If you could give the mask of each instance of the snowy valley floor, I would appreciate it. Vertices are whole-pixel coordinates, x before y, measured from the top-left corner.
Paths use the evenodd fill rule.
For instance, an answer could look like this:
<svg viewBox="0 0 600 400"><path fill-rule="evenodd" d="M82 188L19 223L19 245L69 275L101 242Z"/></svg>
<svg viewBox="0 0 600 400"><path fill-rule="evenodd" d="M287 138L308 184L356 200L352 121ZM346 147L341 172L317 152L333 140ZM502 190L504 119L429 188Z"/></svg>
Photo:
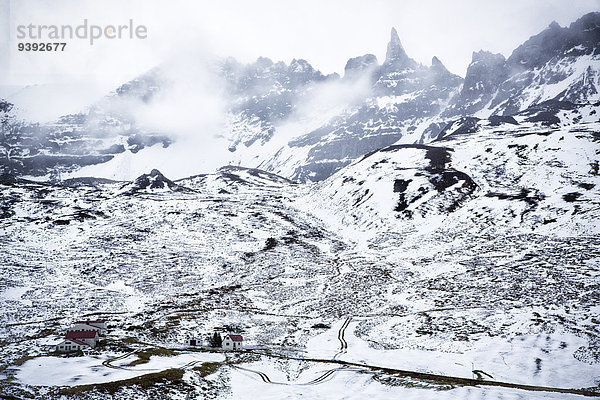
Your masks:
<svg viewBox="0 0 600 400"><path fill-rule="evenodd" d="M140 190L130 183L80 183L62 187L25 181L2 186L4 217L1 221L0 286L0 393L5 396L48 398L83 396L89 398L301 398L444 398L485 399L581 398L576 394L531 391L512 387L484 386L438 378L442 376L600 392L600 282L599 278L600 238L594 235L554 235L514 228L477 230L468 203L454 225L439 223L429 229L381 232L364 238L324 220L324 209L310 211L313 186L294 184L253 170L231 169L179 181L181 190ZM109 332L102 346L81 357L54 356L50 350L73 320L100 317L109 320ZM186 337L208 335L215 330L243 333L251 351L238 353L200 352L183 348ZM439 377L433 380L402 375L391 370L405 370ZM301 359L337 360L351 364L306 361Z"/></svg>

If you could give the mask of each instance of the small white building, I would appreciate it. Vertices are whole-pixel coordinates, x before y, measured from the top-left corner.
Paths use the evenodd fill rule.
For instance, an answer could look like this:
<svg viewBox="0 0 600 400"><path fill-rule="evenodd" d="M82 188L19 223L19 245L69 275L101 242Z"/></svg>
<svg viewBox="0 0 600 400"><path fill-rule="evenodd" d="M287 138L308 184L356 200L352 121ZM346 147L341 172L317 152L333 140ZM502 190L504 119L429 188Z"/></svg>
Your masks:
<svg viewBox="0 0 600 400"><path fill-rule="evenodd" d="M195 338L190 338L186 339L186 342L185 342L187 346L202 346L203 344L203 340L200 338L193 337Z"/></svg>
<svg viewBox="0 0 600 400"><path fill-rule="evenodd" d="M222 343L222 348L230 350L234 350L241 349L243 346L243 337L240 335L231 334L228 334L223 338Z"/></svg>
<svg viewBox="0 0 600 400"><path fill-rule="evenodd" d="M66 335L64 341L60 343L55 346L55 350L61 352L66 352L73 351L82 350L86 348L95 348L99 341L99 336L97 331L69 331Z"/></svg>

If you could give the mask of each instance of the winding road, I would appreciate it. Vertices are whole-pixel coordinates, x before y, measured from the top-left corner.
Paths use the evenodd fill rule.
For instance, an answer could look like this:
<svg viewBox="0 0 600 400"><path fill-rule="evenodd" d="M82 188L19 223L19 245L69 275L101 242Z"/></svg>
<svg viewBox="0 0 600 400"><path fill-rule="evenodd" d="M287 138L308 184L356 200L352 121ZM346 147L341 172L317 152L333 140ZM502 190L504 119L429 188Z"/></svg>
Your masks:
<svg viewBox="0 0 600 400"><path fill-rule="evenodd" d="M257 375L266 383L289 385L316 385L325 382L330 377L338 371L342 370L346 371L359 370L359 368L351 368L347 365L327 370L316 378L308 382L304 383L274 382L264 373L260 371L241 367L232 364L233 368L253 373ZM338 331L337 338L340 343L340 351L333 357L334 361L338 355L346 352L348 348L348 344L345 338L345 332L349 325L353 317L347 317L341 326Z"/></svg>

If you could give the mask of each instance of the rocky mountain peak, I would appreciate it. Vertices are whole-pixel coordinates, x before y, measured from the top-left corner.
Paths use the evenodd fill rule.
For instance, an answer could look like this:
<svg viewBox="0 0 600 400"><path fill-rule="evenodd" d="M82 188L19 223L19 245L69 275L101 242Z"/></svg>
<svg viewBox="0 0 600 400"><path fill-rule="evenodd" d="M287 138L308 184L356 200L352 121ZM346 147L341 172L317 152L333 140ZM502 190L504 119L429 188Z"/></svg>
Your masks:
<svg viewBox="0 0 600 400"><path fill-rule="evenodd" d="M568 28L564 28L554 21L543 31L531 37L521 45L515 49L507 61L510 66L517 71L527 69L540 68L555 57L588 55L600 55L600 13L595 12L586 14L571 24Z"/></svg>
<svg viewBox="0 0 600 400"><path fill-rule="evenodd" d="M290 64L289 66L289 70L290 72L299 73L313 73L314 69L311 64L307 61L303 59L293 59Z"/></svg>
<svg viewBox="0 0 600 400"><path fill-rule="evenodd" d="M583 31L595 31L597 32L600 28L600 12L593 12L586 14L574 22L569 26L569 29Z"/></svg>
<svg viewBox="0 0 600 400"><path fill-rule="evenodd" d="M157 177L161 178L166 179L158 169L152 169L149 175L149 176L157 178L155 177Z"/></svg>
<svg viewBox="0 0 600 400"><path fill-rule="evenodd" d="M360 75L364 72L378 65L378 62L376 56L372 54L364 54L366 55L350 58L347 62L344 71L344 78L353 78Z"/></svg>
<svg viewBox="0 0 600 400"><path fill-rule="evenodd" d="M472 61L468 67L461 92L453 99L452 104L444 113L445 116L453 116L460 115L465 116L473 114L490 101L500 85L506 80L509 75L505 57L501 54L495 54L484 50L472 53Z"/></svg>
<svg viewBox="0 0 600 400"><path fill-rule="evenodd" d="M496 86L502 82L507 78L508 74L505 57L501 54L497 53L492 53L488 51L473 52L472 61L468 67L465 79L465 89L475 88L479 88L487 83L491 84L491 86Z"/></svg>
<svg viewBox="0 0 600 400"><path fill-rule="evenodd" d="M450 73L441 61L440 59L435 56L434 56L431 63L431 67L433 71L439 74L450 74Z"/></svg>
<svg viewBox="0 0 600 400"><path fill-rule="evenodd" d="M478 90L484 87L495 90L496 87L508 77L508 71L505 57L501 54L482 50L478 52L473 52L472 61L468 67L465 79L464 89L470 90L474 89Z"/></svg>
<svg viewBox="0 0 600 400"><path fill-rule="evenodd" d="M489 51L484 50L480 50L472 53L472 57L471 66L475 63L481 62L490 65L497 64L501 64L506 61L505 57L501 54L497 53L493 53Z"/></svg>
<svg viewBox="0 0 600 400"><path fill-rule="evenodd" d="M270 58L266 57L258 57L255 63L256 66L263 69L266 69L272 66L273 65L273 61Z"/></svg>
<svg viewBox="0 0 600 400"><path fill-rule="evenodd" d="M175 191L183 189L178 185L169 179L164 176L160 171L156 169L152 169L149 174L144 174L135 179L132 183L128 184L123 188L127 189L124 193L133 194L140 191L144 191L150 189L174 190Z"/></svg>
<svg viewBox="0 0 600 400"><path fill-rule="evenodd" d="M303 85L308 83L312 81L317 81L325 79L325 76L319 71L313 68L313 66L307 61L303 59L293 59L289 65L287 71L288 78L290 83L294 86Z"/></svg>
<svg viewBox="0 0 600 400"><path fill-rule="evenodd" d="M552 30L559 29L561 28L559 24L555 21L553 21L549 24L548 29L554 29Z"/></svg>
<svg viewBox="0 0 600 400"><path fill-rule="evenodd" d="M387 47L386 58L384 65L392 65L396 67L405 67L412 66L412 64L415 64L414 60L410 59L406 53L402 45L396 29L392 28L389 42Z"/></svg>

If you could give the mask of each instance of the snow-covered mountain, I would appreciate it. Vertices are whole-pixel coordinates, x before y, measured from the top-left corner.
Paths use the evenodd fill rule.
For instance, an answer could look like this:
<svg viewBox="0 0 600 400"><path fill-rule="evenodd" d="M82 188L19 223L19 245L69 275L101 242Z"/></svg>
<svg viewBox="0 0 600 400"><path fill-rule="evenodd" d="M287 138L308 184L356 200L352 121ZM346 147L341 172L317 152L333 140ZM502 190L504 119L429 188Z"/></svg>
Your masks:
<svg viewBox="0 0 600 400"><path fill-rule="evenodd" d="M68 172L85 166L108 162L116 155L127 151L135 154L146 147L159 144L167 148L174 140L166 135L144 130L136 127L131 115L127 110L132 98L142 101L149 101L151 92L157 90L157 83L151 80L152 74L148 74L142 79L135 80L119 88L111 95L78 114L64 116L53 123L42 124L20 120L14 113L14 105L5 100L0 101L0 167L2 171L20 175L35 176L44 176L60 180L62 172Z"/></svg>
<svg viewBox="0 0 600 400"><path fill-rule="evenodd" d="M475 52L464 79L449 72L438 58L434 57L430 66L421 65L407 55L396 32L392 29L385 60L380 66L375 56L371 54L348 59L342 79L336 74L325 76L304 60L293 60L289 65L261 57L254 64L244 65L231 58L202 62L198 69L206 69L219 88L219 102L223 101L223 108L205 112L222 113L217 130L203 138L214 147L229 148L229 154L220 155L222 164L237 164L264 169L297 181L316 181L323 180L354 160L376 149L395 144L430 143L449 125L469 117L512 116L551 100L566 110L580 104L596 104L599 100L599 62L600 13L590 13L564 28L555 23L523 43L508 57L483 51ZM63 117L54 124L39 125L10 119L10 102L3 110L1 167L5 170L27 175L55 175L75 171L81 166L108 162L118 155L131 152L141 159L148 153L136 154L147 146L161 145L167 148L178 139L184 121L153 127L144 120L156 110L136 114L135 110L161 102L172 86L186 86L177 79L195 79L195 74L166 74L170 66L159 67L120 87L112 94L80 114ZM175 112L171 118L188 118L189 112L182 116ZM170 111L167 107L163 118L168 120ZM167 98L171 101L180 94L176 92ZM200 155L204 147L196 143ZM211 90L200 86L196 91ZM183 104L178 107L195 107Z"/></svg>
<svg viewBox="0 0 600 400"><path fill-rule="evenodd" d="M272 170L298 181L318 181L326 178L355 159L371 151L398 142L418 142L421 138L422 132L431 125L445 108L447 103L458 90L462 82L461 78L449 72L435 56L430 67L420 65L406 54L395 29L392 29L385 60L381 66L377 65L375 59L369 55L350 60L347 65L345 78L350 79L365 76L374 82L364 101L336 116L318 129L290 141L274 157L261 165L265 169ZM356 60L369 60L357 64L364 69L359 73L354 72Z"/></svg>
<svg viewBox="0 0 600 400"><path fill-rule="evenodd" d="M368 154L319 184L312 200L320 205L316 210L323 210L322 219L332 219L340 225L357 225L376 232L396 232L442 228L450 231L465 230L479 233L494 232L505 229L565 236L592 235L600 232L600 179L597 171L598 123L573 124L568 128L544 128L538 123L516 123L490 124L489 120L477 121L477 129L465 132L458 129L447 132L445 136L428 145L393 145Z"/></svg>
<svg viewBox="0 0 600 400"><path fill-rule="evenodd" d="M288 65L282 62L273 63L269 58L259 58L255 63L248 65L242 65L233 59L227 59L221 67L228 85L228 93L234 100L230 109L231 121L228 127L231 131L228 135L230 142L229 147L232 152L240 145L250 146L256 142L263 144L270 140L274 134L276 123L284 120L292 113L294 105L302 100L311 89L312 84L340 77L336 75L325 76L315 69L305 60L294 60Z"/></svg>
<svg viewBox="0 0 600 400"><path fill-rule="evenodd" d="M507 60L501 55L484 51L474 52L464 80L448 72L439 60L434 57L431 68L423 67L407 56L394 29L391 37L385 62L377 70L373 91L364 104L334 118L327 124L312 132L291 141L270 160L264 163L263 167L301 181L309 180L316 181L322 180L353 160L373 150L396 143L430 143L449 125L469 117L486 118L493 115L512 116L550 100L559 101L564 110L572 110L574 104L596 104L600 99L600 12L584 16L564 29L553 23L545 30L519 46Z"/></svg>
<svg viewBox="0 0 600 400"><path fill-rule="evenodd" d="M600 48L600 13L590 13L574 22L569 27L562 28L555 21L545 30L529 39L513 51L512 55L506 60L502 55L485 52L474 53L462 90L449 106L444 116L467 115L487 116L492 115L511 115L548 100L564 101L574 103L597 103L600 99Z"/></svg>

